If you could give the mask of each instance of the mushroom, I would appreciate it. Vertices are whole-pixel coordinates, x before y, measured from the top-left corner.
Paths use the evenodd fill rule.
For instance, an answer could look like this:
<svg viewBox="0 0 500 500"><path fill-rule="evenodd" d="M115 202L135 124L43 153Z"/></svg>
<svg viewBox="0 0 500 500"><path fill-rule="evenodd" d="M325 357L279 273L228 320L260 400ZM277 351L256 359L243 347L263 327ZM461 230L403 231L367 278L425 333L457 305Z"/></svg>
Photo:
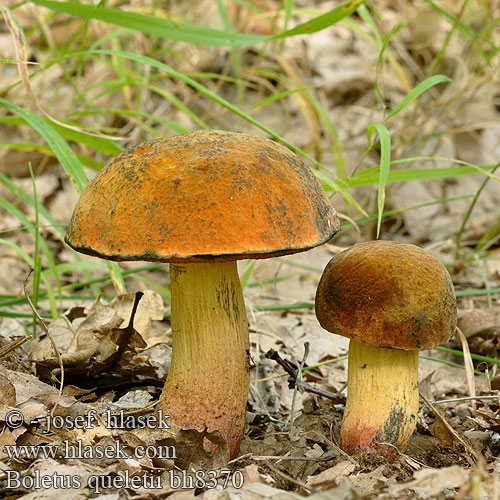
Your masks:
<svg viewBox="0 0 500 500"><path fill-rule="evenodd" d="M236 456L243 431L249 386L249 337L245 306L236 261L240 259L265 258L300 252L325 243L339 230L339 222L334 209L312 171L289 149L270 140L246 134L217 131L199 131L141 144L110 160L83 192L74 210L65 239L72 248L80 252L116 261L138 260L170 262L172 346L171 364L158 408L171 416L176 426L185 429L219 431L226 442L231 457Z"/></svg>
<svg viewBox="0 0 500 500"><path fill-rule="evenodd" d="M355 245L337 255L328 263L320 280L315 299L316 315L322 327L331 332L349 338L347 401L341 431L341 447L346 452L376 450L390 460L397 456L397 449L403 451L416 425L419 399L418 386L418 350L431 348L447 341L455 333L457 318L456 298L451 278L445 267L428 252L414 245L387 241L371 241Z"/></svg>

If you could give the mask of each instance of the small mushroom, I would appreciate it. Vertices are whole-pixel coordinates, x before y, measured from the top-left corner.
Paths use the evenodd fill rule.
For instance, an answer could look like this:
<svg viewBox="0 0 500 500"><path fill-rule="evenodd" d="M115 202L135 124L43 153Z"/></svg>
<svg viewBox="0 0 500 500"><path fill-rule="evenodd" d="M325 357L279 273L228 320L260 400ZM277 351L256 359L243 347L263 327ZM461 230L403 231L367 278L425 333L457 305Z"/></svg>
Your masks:
<svg viewBox="0 0 500 500"><path fill-rule="evenodd" d="M249 385L249 337L245 306L236 263L238 259L265 258L300 252L325 243L339 230L339 222L334 209L311 170L289 149L270 140L251 135L218 131L198 131L192 133L141 144L122 153L107 163L82 194L76 206L67 231L66 242L77 251L115 261L137 260L169 262L171 287L172 361L158 408L171 415L176 425L185 429L219 431L227 443L231 458L236 455L243 432Z"/></svg>
<svg viewBox="0 0 500 500"><path fill-rule="evenodd" d="M404 450L416 424L419 400L418 385L418 350L431 348L447 341L455 333L457 318L456 298L451 278L445 267L427 251L413 245L387 241L372 241L356 245L335 256L325 268L317 290L315 303L316 315L322 327L329 331L349 338L347 401L341 431L341 444L344 451L376 450L390 460L397 456L397 449Z"/></svg>

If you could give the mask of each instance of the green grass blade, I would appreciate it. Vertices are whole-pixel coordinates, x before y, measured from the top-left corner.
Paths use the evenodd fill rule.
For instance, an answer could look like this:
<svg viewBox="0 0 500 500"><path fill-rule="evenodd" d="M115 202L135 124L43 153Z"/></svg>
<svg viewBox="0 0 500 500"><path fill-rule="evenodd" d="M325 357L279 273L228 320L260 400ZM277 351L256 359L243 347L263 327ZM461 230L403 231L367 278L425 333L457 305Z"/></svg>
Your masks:
<svg viewBox="0 0 500 500"><path fill-rule="evenodd" d="M456 235L455 241L456 245L455 254L455 258L458 259L461 245L461 240L467 224L470 218L479 197L489 181L491 177L486 177L483 181L481 185L474 195L473 199L465 215L461 225ZM494 166L493 175L500 166L500 162Z"/></svg>
<svg viewBox="0 0 500 500"><path fill-rule="evenodd" d="M81 125L78 123L79 130L63 127L54 123L49 123L53 128L61 137L79 144L85 145L94 150L102 153L108 156L115 156L124 150L123 148L108 138L103 137L99 137L94 134L86 133L81 129ZM104 110L100 112L104 115Z"/></svg>
<svg viewBox="0 0 500 500"><path fill-rule="evenodd" d="M312 93L309 96L313 105L321 119L331 140L333 157L334 157L337 174L341 181L345 181L347 177L345 160L342 146L338 137L337 131L328 111Z"/></svg>
<svg viewBox="0 0 500 500"><path fill-rule="evenodd" d="M407 207L403 207L386 211L385 210L383 214L383 218L389 217L393 215L404 213L412 210L416 210L420 208L452 202L462 200L473 198L474 194L465 194L458 196L440 199L422 203ZM378 214L366 217L360 218L353 222L360 225L373 220L377 220ZM341 228L348 227L353 225L351 221L346 220L341 223Z"/></svg>
<svg viewBox="0 0 500 500"><path fill-rule="evenodd" d="M381 153L380 160L380 166L378 184L378 193L377 204L378 208L377 227L377 238L379 237L380 233L382 219L385 202L385 190L389 175L390 169L391 141L389 133L384 124L374 124L369 126L367 132L369 141L371 141L372 136L375 131L377 132L380 142Z"/></svg>
<svg viewBox="0 0 500 500"><path fill-rule="evenodd" d="M37 231L35 227L20 210L6 200L0 197L0 205L19 220L32 235L35 238L37 238ZM61 286L56 269L55 261L45 241L41 237L39 240L39 245L48 261L50 267L53 271L59 293L61 296ZM55 307L55 302L51 304L53 317L57 317L57 311ZM47 292L53 297L53 293L49 283L46 283L47 287ZM34 267L34 261L30 258L31 265L29 266Z"/></svg>
<svg viewBox="0 0 500 500"><path fill-rule="evenodd" d="M33 197L14 183L10 178L1 172L0 173L0 183L4 185L8 189L16 196L25 203L35 208L35 201ZM64 231L61 226L53 217L50 212L43 204L38 204L39 213L46 219L50 222L59 234L63 237L64 235Z"/></svg>
<svg viewBox="0 0 500 500"><path fill-rule="evenodd" d="M284 0L285 5L284 7L285 13L284 20L284 24L283 28L285 32L288 30L288 25L291 18L292 13L294 6L294 0Z"/></svg>
<svg viewBox="0 0 500 500"><path fill-rule="evenodd" d="M106 284L111 278L108 276L103 276L105 277L94 278L85 282L72 283L64 286L63 289L65 290L80 289L89 286L93 286L99 284ZM157 269L161 267L166 264L160 263L156 263L154 264L150 264L132 269L126 270L122 270L122 276L132 275L144 271L149 271Z"/></svg>
<svg viewBox="0 0 500 500"><path fill-rule="evenodd" d="M366 5L362 4L357 8L357 12L366 25L368 25L373 33L375 42L377 47L382 47L382 38L378 28Z"/></svg>
<svg viewBox="0 0 500 500"><path fill-rule="evenodd" d="M55 154L60 162L63 168L73 182L78 192L81 193L87 184L87 178L83 167L75 154L52 126L39 116L31 111L23 109L0 97L0 104L12 113L21 117L35 130L44 138Z"/></svg>
<svg viewBox="0 0 500 500"><path fill-rule="evenodd" d="M0 311L0 317L22 318L30 318L32 317L32 313L12 312L4 311ZM43 318L49 319L52 319L50 315L46 314L41 314L39 315ZM25 326L25 329L26 335L30 335L29 334Z"/></svg>
<svg viewBox="0 0 500 500"><path fill-rule="evenodd" d="M247 265L245 271L242 276L240 281L241 281L242 290L243 289L245 289L248 284L254 270L256 264L256 260L255 259L251 259L247 261Z"/></svg>
<svg viewBox="0 0 500 500"><path fill-rule="evenodd" d="M350 0L327 12L292 29L280 34L274 36L272 39L281 39L297 35L314 33L322 30L334 24L355 12L358 7L363 4L365 0Z"/></svg>
<svg viewBox="0 0 500 500"><path fill-rule="evenodd" d="M39 218L39 210L38 195L35 178L31 163L28 163L32 184L34 197L35 217L35 239L34 256L33 260L34 264L33 277L33 294L32 298L34 306L37 307L38 301L40 282L40 277L42 266L41 256L39 254L40 229ZM35 313L33 313L33 337L36 337L36 330L37 318Z"/></svg>
<svg viewBox="0 0 500 500"><path fill-rule="evenodd" d="M219 14L224 25L224 27L226 31L230 31L232 28L228 12L224 1L222 0L216 0L217 7L219 12Z"/></svg>
<svg viewBox="0 0 500 500"><path fill-rule="evenodd" d="M458 177L468 175L476 174L479 170L475 167L462 166L464 167L423 168L391 170L388 176L387 183L402 182L406 182L420 180L448 178ZM368 172L366 170L352 176L345 184L347 188L351 188L356 187L372 185L377 183L379 178L378 167L371 167ZM492 167L488 166L482 168L488 172Z"/></svg>
<svg viewBox="0 0 500 500"><path fill-rule="evenodd" d="M115 288L120 295L126 293L126 288L122 272L118 262L107 261L107 265L110 273L111 278Z"/></svg>
<svg viewBox="0 0 500 500"><path fill-rule="evenodd" d="M32 0L35 4L43 6L57 12L61 12L87 19L97 19L104 22L120 26L147 34L157 36L161 38L203 45L220 46L239 46L253 44L267 40L269 37L264 36L231 32L206 28L187 23L183 23L151 15L147 15L116 8L105 7L100 4L96 6L73 2L62 2L47 0Z"/></svg>
<svg viewBox="0 0 500 500"><path fill-rule="evenodd" d="M462 290L457 290L456 292L456 296L459 297L464 297L479 296L496 294L500 294L500 288L491 288L488 290L484 289Z"/></svg>
<svg viewBox="0 0 500 500"><path fill-rule="evenodd" d="M26 262L29 267L34 268L34 263L32 258L28 253L15 243L10 240L4 239L5 238L0 238L0 244L8 246L12 249Z"/></svg>
<svg viewBox="0 0 500 500"><path fill-rule="evenodd" d="M475 252L483 251L489 248L493 244L497 242L500 238L500 215L495 220L487 229L480 239L475 248Z"/></svg>
<svg viewBox="0 0 500 500"><path fill-rule="evenodd" d="M264 99L258 103L254 107L253 105L252 111L259 107L270 103L292 94L309 90L315 88L319 87L321 85L313 85L305 87L290 90L281 92Z"/></svg>
<svg viewBox="0 0 500 500"><path fill-rule="evenodd" d="M51 121L47 118L43 118L49 126L50 126L62 137L79 144L83 144L91 148L108 156L115 156L124 150L112 140L104 137L99 137L94 134L86 133L82 129L79 123L80 130L76 130L71 128L61 126ZM102 109L98 110L86 110L80 113L74 113L73 116L78 116L82 115L111 113L134 114L140 115L140 112L135 112L132 110L115 110ZM29 125L23 118L7 117L0 117L0 123L29 126ZM161 117L155 117L157 121L161 122ZM34 144L33 147L39 147L39 145ZM5 145L0 145L1 148Z"/></svg>
<svg viewBox="0 0 500 500"><path fill-rule="evenodd" d="M394 34L401 29L402 25L397 23L384 38L383 42L380 42L381 46L378 57L377 62L376 68L375 89L378 96L381 102L383 109L384 115L387 107L382 91L380 87L380 72L382 67L383 57L388 46ZM375 26L372 30L376 30ZM378 41L378 37L374 39ZM378 34L378 31L374 32Z"/></svg>
<svg viewBox="0 0 500 500"><path fill-rule="evenodd" d="M33 260L23 249L13 242L4 238L0 238L0 243L10 247L25 261L30 268L35 268L38 266L35 266ZM46 288L48 299L52 309L52 318L57 318L57 310L54 309L56 302L54 294L51 285L41 271L40 276L41 280L43 281ZM10 317L15 317L18 313L13 313L11 314L4 314ZM33 313L29 314L25 314L24 317L33 317ZM19 300L23 302L27 302L24 298ZM0 312L0 316L4 315L3 312Z"/></svg>
<svg viewBox="0 0 500 500"><path fill-rule="evenodd" d="M427 4L459 28L464 35L472 41L477 49L485 59L487 59L487 55L484 51L479 45L476 40L477 37L486 44L488 44L493 51L497 52L498 48L495 44L493 40L488 38L483 35L476 29L472 27L467 25L456 17L449 13L446 9L442 8L435 3L431 0L423 0L423 2Z"/></svg>
<svg viewBox="0 0 500 500"><path fill-rule="evenodd" d="M409 105L415 99L430 88L440 83L449 82L453 80L445 75L434 75L425 80L412 89L392 111L387 117L387 120L394 116Z"/></svg>
<svg viewBox="0 0 500 500"><path fill-rule="evenodd" d="M168 128L170 128L180 134L188 133L190 130L183 126L169 119L139 110L134 109L116 108L88 108L81 112L73 114L73 117L105 114L114 114L124 116L130 116L136 118L141 118L159 123ZM109 156L114 156L120 153L123 149L111 140L113 151L107 152L101 147L96 147L100 145L87 144L94 149L103 153ZM152 88L149 85L148 88ZM63 133L60 134L64 136Z"/></svg>

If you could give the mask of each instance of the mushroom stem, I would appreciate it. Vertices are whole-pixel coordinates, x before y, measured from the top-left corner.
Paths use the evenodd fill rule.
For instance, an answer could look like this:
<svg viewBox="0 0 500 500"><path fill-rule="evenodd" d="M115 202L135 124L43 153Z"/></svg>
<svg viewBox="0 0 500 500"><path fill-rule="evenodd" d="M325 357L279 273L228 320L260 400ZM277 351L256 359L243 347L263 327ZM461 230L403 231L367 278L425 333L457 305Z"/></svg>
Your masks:
<svg viewBox="0 0 500 500"><path fill-rule="evenodd" d="M349 348L348 365L348 396L341 431L342 449L347 452L366 449L376 450L390 460L397 456L397 449L404 450L410 437L416 426L419 396L418 387L418 350L408 351L384 348L376 348L351 339Z"/></svg>
<svg viewBox="0 0 500 500"><path fill-rule="evenodd" d="M172 329L172 355L171 364L158 407L173 418L176 425L184 429L219 431L227 444L231 459L236 456L243 433L246 405L249 388L249 336L244 299L235 261L217 263L170 264Z"/></svg>

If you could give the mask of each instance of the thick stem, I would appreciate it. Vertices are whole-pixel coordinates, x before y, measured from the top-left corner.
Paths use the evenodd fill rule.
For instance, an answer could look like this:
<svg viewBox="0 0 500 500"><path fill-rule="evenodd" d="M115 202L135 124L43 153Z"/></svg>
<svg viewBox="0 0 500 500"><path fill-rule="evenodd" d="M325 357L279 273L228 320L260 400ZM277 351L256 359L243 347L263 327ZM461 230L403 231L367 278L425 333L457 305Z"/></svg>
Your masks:
<svg viewBox="0 0 500 500"><path fill-rule="evenodd" d="M349 452L366 449L376 450L390 459L395 459L398 449L403 451L416 426L419 396L418 389L418 351L407 351L372 347L351 339L349 348L348 369L348 395L341 432L342 450Z"/></svg>
<svg viewBox="0 0 500 500"><path fill-rule="evenodd" d="M158 408L171 415L176 425L182 428L213 431L218 430L227 443L231 458L237 454L244 427L246 403L249 389L249 335L243 295L238 275L236 262L217 263L171 264L170 269L171 289L172 361Z"/></svg>

